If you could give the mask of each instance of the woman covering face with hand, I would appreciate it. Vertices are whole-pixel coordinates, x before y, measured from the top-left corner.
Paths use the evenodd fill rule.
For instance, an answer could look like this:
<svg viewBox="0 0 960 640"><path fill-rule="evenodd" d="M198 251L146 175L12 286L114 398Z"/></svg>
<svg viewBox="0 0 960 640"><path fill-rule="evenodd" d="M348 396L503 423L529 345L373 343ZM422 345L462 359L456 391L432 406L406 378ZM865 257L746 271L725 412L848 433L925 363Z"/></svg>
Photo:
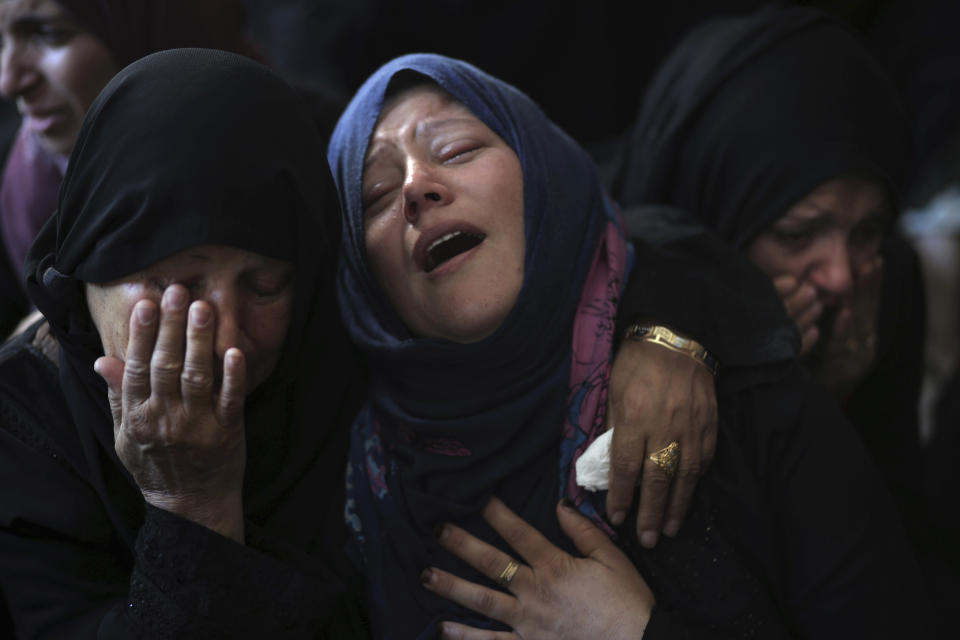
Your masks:
<svg viewBox="0 0 960 640"><path fill-rule="evenodd" d="M795 8L715 21L697 28L676 48L652 82L627 146L614 194L624 205L662 203L683 209L758 266L774 284L801 337L803 362L836 394L892 489L909 528L923 519L917 508L922 503L918 424L918 407L924 335L923 288L915 253L891 230L911 159L910 128L896 88L856 34L833 19L815 10ZM643 215L630 221L642 229ZM645 224L660 224L654 214Z"/></svg>
<svg viewBox="0 0 960 640"><path fill-rule="evenodd" d="M615 531L605 522L603 496L579 489L572 470L577 457L602 431L617 302L632 260L619 223L589 157L519 91L462 62L433 55L411 55L387 63L364 84L337 126L328 154L345 203L345 244L338 293L350 335L370 361L371 385L368 404L353 427L345 516L353 532L352 556L365 573L374 635L386 638L432 638L437 631L491 637L462 626L497 627L495 619L514 629L492 637L670 637L682 631L745 635L762 626L772 636L837 637L909 628L923 603L900 596L905 584L916 586L917 576L894 517L854 437L840 428L837 410L795 370L733 395L722 408L716 463L700 482L688 522L677 535L648 550L638 545L632 521ZM605 535L569 509L554 508L562 495L607 531ZM810 450L823 432L839 431L828 450ZM589 558L573 558L573 544ZM867 568L882 559L883 571Z"/></svg>
<svg viewBox="0 0 960 640"><path fill-rule="evenodd" d="M25 637L310 637L323 632L346 638L364 634L350 608L343 555L342 493L347 427L357 407L358 377L335 306L333 290L339 228L336 197L315 125L297 93L263 66L234 54L187 48L148 56L117 75L90 109L72 155L56 216L47 224L28 256L30 292L48 322L7 344L0 359L1 465L0 548L3 592L18 632Z"/></svg>

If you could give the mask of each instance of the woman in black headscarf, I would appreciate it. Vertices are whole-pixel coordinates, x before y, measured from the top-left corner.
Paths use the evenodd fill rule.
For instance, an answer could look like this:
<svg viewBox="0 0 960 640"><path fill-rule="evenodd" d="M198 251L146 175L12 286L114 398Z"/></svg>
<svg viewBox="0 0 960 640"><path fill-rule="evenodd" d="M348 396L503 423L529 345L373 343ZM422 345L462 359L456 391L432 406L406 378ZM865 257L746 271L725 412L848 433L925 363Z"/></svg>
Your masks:
<svg viewBox="0 0 960 640"><path fill-rule="evenodd" d="M892 230L911 156L910 127L897 90L856 34L832 18L814 10L794 8L711 22L694 30L673 52L649 87L637 123L626 146L613 193L627 206L653 202L683 209L747 257L771 278L801 335L803 361L837 395L892 490L909 529L918 529L922 499L917 417L924 333L923 289L915 253ZM663 215L633 218L634 229L663 226Z"/></svg>
<svg viewBox="0 0 960 640"><path fill-rule="evenodd" d="M0 581L18 633L24 637L244 637L363 636L350 596L352 575L342 565L342 497L347 424L355 412L359 379L334 302L333 286L339 230L337 199L316 127L297 93L263 66L237 55L198 48L157 53L129 66L111 81L85 118L60 195L58 213L43 229L28 257L30 294L48 321L7 344L0 357Z"/></svg>

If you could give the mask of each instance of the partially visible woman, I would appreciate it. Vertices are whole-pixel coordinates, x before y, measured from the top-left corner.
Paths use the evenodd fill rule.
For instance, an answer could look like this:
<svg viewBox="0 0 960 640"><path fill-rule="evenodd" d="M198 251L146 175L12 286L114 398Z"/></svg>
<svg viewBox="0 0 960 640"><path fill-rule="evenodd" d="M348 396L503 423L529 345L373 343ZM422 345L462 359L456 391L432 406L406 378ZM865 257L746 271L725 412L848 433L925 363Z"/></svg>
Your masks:
<svg viewBox="0 0 960 640"><path fill-rule="evenodd" d="M236 0L144 0L134 3L111 0L1 0L0 11L0 95L15 101L23 120L13 140L0 141L0 154L4 158L0 197L0 303L0 336L5 337L31 308L21 275L27 251L38 231L55 209L57 192L83 118L93 99L119 69L150 52L182 46L199 46L229 50L257 57L257 49L244 37L242 5Z"/></svg>
<svg viewBox="0 0 960 640"><path fill-rule="evenodd" d="M353 428L346 506L354 559L366 574L373 635L385 638L433 638L439 631L502 638L745 636L824 638L896 637L928 622L918 572L892 508L862 448L829 396L796 365L774 372L750 371L722 397L716 459L699 483L685 527L650 550L638 542L632 519L611 528L602 494L585 492L576 482L573 463L602 432L616 313L625 279L651 276L633 272L623 228L590 157L548 119L526 95L466 63L422 53L389 61L362 86L333 132L329 154L345 207L344 253L337 289L350 334L370 362L371 393ZM571 510L554 507L564 496L615 539L619 550ZM568 533L582 552L600 550L590 561L576 562ZM665 452L650 464L664 470L678 459ZM533 534L510 510L542 533ZM511 556L511 544L528 564Z"/></svg>
<svg viewBox="0 0 960 640"><path fill-rule="evenodd" d="M895 86L855 33L831 17L813 10L796 8L716 21L698 27L675 49L649 87L636 126L628 141L613 194L627 206L656 202L682 209L748 258L772 280L801 336L803 361L818 378L834 391L884 476L914 537L922 535L922 495L918 417L924 334L923 286L916 255L893 229L911 159L911 128ZM635 228L662 224L655 214L665 210L649 209L631 221Z"/></svg>
<svg viewBox="0 0 960 640"><path fill-rule="evenodd" d="M20 638L363 637L366 633L353 596L354 575L343 559L342 496L347 427L358 405L362 381L336 309L333 289L339 238L338 201L323 154L323 141L298 93L263 66L235 54L202 49L184 49L150 55L120 72L92 105L77 139L55 217L46 225L28 255L30 293L46 319L6 345L0 355L0 587Z"/></svg>

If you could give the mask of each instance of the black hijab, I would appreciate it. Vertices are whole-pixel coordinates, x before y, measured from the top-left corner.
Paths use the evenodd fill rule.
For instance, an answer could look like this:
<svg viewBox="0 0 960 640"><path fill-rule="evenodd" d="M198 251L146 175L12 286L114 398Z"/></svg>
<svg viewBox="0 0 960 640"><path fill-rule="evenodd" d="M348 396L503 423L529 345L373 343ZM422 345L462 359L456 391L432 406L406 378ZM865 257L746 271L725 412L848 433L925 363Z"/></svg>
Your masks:
<svg viewBox="0 0 960 640"><path fill-rule="evenodd" d="M253 525L306 551L327 550L332 563L342 555L342 492L347 426L353 416L361 389L335 302L334 279L340 230L337 198L318 133L297 93L265 67L239 55L204 49L181 49L149 55L124 69L106 86L85 117L61 190L58 210L39 235L26 259L29 291L60 343L60 378L83 449L75 462L99 494L119 536L131 550L145 508L138 489L116 456L105 385L91 367L103 349L84 300L84 282L100 283L127 276L185 248L202 244L223 244L294 262L296 282L290 325L278 368L246 401L247 466L244 491L245 513Z"/></svg>
<svg viewBox="0 0 960 640"><path fill-rule="evenodd" d="M631 133L614 186L614 194L624 206L646 203L668 204L688 211L740 249L820 184L845 174L866 175L886 185L896 208L910 160L910 136L908 120L895 87L855 33L824 13L806 8L766 9L749 16L711 21L697 28L680 43L655 76L646 93L636 128Z"/></svg>
<svg viewBox="0 0 960 640"><path fill-rule="evenodd" d="M263 54L245 32L246 12L242 0L138 0L134 3L127 0L55 0L104 43L110 50L118 67L123 67L141 57L157 51L185 47L208 47L241 53L262 62Z"/></svg>

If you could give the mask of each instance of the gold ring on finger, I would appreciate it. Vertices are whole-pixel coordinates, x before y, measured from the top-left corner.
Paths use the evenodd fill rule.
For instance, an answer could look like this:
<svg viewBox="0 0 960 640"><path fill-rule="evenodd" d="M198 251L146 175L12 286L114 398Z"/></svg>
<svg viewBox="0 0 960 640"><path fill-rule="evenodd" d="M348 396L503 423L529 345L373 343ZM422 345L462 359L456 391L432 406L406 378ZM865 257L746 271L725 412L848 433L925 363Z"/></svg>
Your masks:
<svg viewBox="0 0 960 640"><path fill-rule="evenodd" d="M514 559L510 559L505 567L500 573L496 581L505 588L509 588L521 565Z"/></svg>
<svg viewBox="0 0 960 640"><path fill-rule="evenodd" d="M660 467L669 478L673 478L677 470L679 455L679 445L677 441L673 441L665 447L649 455L649 459Z"/></svg>

